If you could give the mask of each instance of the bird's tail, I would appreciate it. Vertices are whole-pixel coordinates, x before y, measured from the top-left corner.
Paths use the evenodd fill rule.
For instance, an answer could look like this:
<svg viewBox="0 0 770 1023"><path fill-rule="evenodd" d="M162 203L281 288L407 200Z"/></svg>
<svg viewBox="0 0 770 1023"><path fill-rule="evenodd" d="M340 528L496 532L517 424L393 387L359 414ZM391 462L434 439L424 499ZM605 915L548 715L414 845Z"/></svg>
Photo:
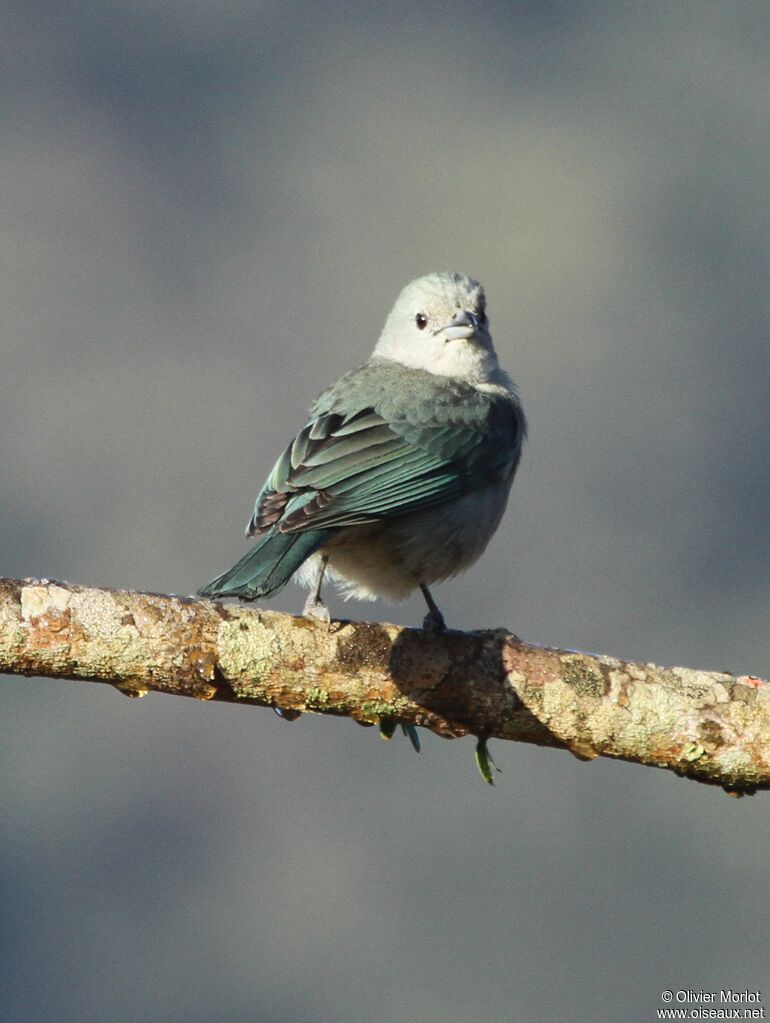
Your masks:
<svg viewBox="0 0 770 1023"><path fill-rule="evenodd" d="M273 594L283 587L300 565L318 549L328 538L330 534L328 530L309 530L290 534L274 531L263 536L236 565L198 591L200 596L214 598L233 596L246 600L251 600Z"/></svg>

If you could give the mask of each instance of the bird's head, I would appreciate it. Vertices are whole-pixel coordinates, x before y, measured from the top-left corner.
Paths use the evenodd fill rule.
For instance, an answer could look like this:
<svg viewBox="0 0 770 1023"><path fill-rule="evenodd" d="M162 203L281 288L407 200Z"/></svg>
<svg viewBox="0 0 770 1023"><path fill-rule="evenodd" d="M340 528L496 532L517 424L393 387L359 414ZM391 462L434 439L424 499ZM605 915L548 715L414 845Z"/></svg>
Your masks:
<svg viewBox="0 0 770 1023"><path fill-rule="evenodd" d="M373 355L440 375L455 377L474 382L490 382L499 371L488 323L484 290L478 282L464 274L436 272L415 280L403 289L388 317Z"/></svg>

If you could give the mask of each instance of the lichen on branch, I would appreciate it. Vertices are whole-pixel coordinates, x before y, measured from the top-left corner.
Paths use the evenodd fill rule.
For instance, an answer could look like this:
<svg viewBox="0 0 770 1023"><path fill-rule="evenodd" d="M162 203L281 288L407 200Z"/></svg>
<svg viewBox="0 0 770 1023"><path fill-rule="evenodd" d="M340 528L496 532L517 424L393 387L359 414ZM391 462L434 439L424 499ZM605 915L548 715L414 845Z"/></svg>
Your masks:
<svg viewBox="0 0 770 1023"><path fill-rule="evenodd" d="M603 756L659 767L742 794L770 787L770 685L756 677L659 666L526 644L505 630L429 634L389 624L333 622L331 626L275 612L184 597L83 587L43 580L0 580L0 673L106 682L135 697L154 692L350 717L365 725L397 720L450 738L470 734L569 749L582 760Z"/></svg>

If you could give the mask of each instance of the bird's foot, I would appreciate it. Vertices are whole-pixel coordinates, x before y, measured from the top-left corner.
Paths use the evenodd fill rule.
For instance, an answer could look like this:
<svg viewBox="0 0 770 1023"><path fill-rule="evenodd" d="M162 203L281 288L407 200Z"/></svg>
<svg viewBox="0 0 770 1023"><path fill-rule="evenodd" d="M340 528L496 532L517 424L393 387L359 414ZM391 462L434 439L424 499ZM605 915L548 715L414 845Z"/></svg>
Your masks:
<svg viewBox="0 0 770 1023"><path fill-rule="evenodd" d="M303 616L329 625L331 621L330 613L323 601L318 598L312 593L306 600L303 610Z"/></svg>
<svg viewBox="0 0 770 1023"><path fill-rule="evenodd" d="M430 610L423 620L423 630L428 633L437 634L445 631L446 627L445 620L439 609L434 610Z"/></svg>
<svg viewBox="0 0 770 1023"><path fill-rule="evenodd" d="M423 628L425 632L436 634L445 631L446 627L444 619L442 614L425 583L420 583L420 588L427 604L428 608L428 612L423 621Z"/></svg>

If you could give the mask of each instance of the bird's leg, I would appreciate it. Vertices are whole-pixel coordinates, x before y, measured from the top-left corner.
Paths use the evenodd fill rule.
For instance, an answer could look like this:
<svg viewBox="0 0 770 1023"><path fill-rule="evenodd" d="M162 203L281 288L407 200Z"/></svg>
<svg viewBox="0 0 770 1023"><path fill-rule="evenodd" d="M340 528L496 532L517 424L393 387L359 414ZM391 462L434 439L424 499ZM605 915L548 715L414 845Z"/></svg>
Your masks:
<svg viewBox="0 0 770 1023"><path fill-rule="evenodd" d="M420 588L426 601L429 612L425 617L423 623L423 630L434 633L444 631L446 627L443 615L433 599L428 588L425 584L420 584Z"/></svg>
<svg viewBox="0 0 770 1023"><path fill-rule="evenodd" d="M330 623L330 613L321 598L321 588L328 561L328 555L321 555L320 566L316 582L314 588L309 595L304 606L303 615L326 623Z"/></svg>

